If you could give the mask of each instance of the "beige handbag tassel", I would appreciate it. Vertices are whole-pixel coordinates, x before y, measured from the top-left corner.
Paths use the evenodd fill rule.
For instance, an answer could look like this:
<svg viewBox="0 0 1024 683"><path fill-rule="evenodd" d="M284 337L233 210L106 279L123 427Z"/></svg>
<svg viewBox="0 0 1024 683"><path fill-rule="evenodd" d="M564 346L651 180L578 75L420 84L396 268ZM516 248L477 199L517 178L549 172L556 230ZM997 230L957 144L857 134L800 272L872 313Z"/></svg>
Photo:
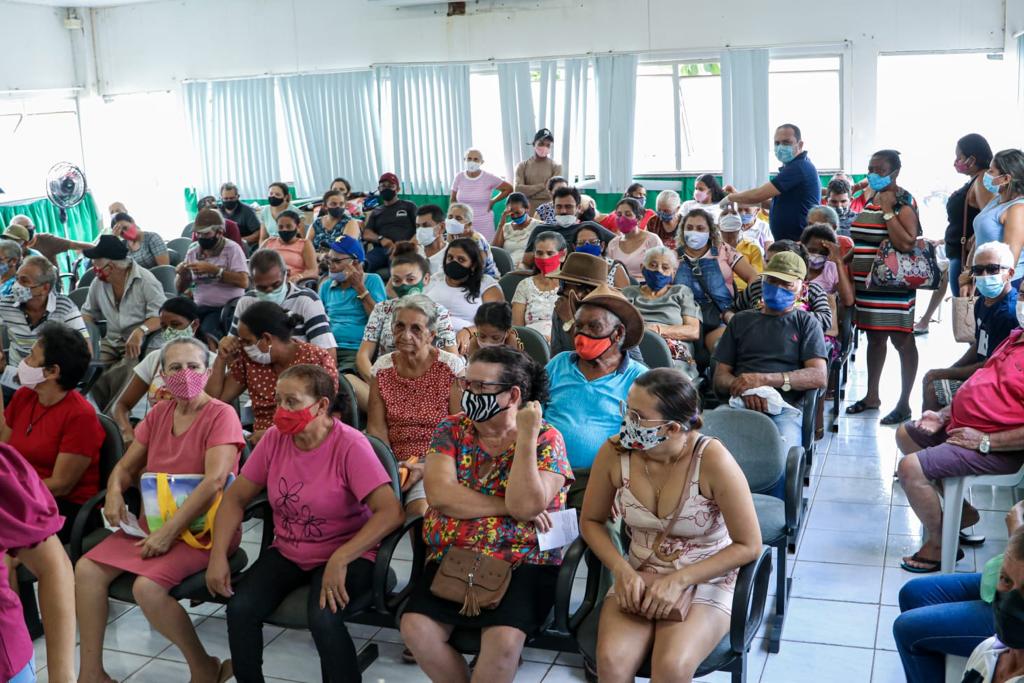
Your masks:
<svg viewBox="0 0 1024 683"><path fill-rule="evenodd" d="M468 577L468 584L463 605L459 613L463 616L472 617L480 616L480 608L474 584L474 576L471 572Z"/></svg>

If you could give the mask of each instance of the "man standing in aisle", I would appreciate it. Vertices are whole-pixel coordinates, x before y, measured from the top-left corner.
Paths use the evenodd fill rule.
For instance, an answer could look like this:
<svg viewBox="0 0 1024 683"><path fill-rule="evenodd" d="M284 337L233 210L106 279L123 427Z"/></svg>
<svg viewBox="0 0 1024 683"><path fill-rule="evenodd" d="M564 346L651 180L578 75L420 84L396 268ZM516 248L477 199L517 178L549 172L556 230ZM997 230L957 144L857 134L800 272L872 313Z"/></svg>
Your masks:
<svg viewBox="0 0 1024 683"><path fill-rule="evenodd" d="M777 127L774 136L775 156L782 164L776 177L757 188L728 194L721 202L722 207L733 203L741 205L762 204L770 200L769 225L775 241L783 239L798 241L807 223L807 212L821 202L821 183L816 169L807 156L799 127L788 123Z"/></svg>

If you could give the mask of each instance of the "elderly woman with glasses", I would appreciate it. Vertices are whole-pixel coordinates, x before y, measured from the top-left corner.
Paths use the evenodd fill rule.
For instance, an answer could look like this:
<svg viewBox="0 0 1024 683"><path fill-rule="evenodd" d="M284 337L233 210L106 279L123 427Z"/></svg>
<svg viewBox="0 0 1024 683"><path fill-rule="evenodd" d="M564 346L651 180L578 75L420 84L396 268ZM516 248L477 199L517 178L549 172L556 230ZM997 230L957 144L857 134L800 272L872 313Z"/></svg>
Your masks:
<svg viewBox="0 0 1024 683"><path fill-rule="evenodd" d="M403 470L403 489L407 513L422 515L427 509L426 496L422 482L424 467L422 462L437 424L448 416L459 411L461 392L456 385L455 378L465 367L465 362L461 357L436 348L433 344L437 329L437 306L427 297L417 294L398 299L391 324L396 350L379 357L371 369L371 374L367 432L390 445Z"/></svg>
<svg viewBox="0 0 1024 683"><path fill-rule="evenodd" d="M565 509L568 486L573 479L561 434L542 419L541 405L547 398L547 372L524 354L501 346L477 351L460 381L462 412L440 422L426 454L425 486L429 507L424 518L424 539L428 548L428 561L421 577L415 580L410 600L401 620L401 633L420 666L433 681L469 682L466 660L447 642L454 627L481 629L481 648L476 670L495 683L512 683L526 637L541 627L550 612L561 552L539 550L536 531L549 529L550 520L547 513ZM455 548L470 549L515 565L507 591L495 609L477 610L433 595L430 587L444 557Z"/></svg>

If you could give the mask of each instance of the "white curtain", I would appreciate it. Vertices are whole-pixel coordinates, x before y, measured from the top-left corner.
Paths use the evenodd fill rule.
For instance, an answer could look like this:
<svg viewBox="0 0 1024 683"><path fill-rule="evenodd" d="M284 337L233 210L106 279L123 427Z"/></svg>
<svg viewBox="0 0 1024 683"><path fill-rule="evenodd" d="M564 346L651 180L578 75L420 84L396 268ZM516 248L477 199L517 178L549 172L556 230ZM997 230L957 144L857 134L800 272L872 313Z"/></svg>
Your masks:
<svg viewBox="0 0 1024 683"><path fill-rule="evenodd" d="M769 91L769 49L752 49L748 50L724 50L721 57L723 156L723 180L742 190L760 185L768 181L771 159L771 141L769 137L768 103Z"/></svg>
<svg viewBox="0 0 1024 683"><path fill-rule="evenodd" d="M638 55L609 55L597 56L594 60L599 107L598 112L598 188L600 192L624 192L632 180L636 81Z"/></svg>
<svg viewBox="0 0 1024 683"><path fill-rule="evenodd" d="M1017 46L1017 99L1018 111L1021 118L1024 118L1024 32L1016 38ZM1024 139L1018 139L1018 144L1024 146Z"/></svg>
<svg viewBox="0 0 1024 683"><path fill-rule="evenodd" d="M526 62L515 62L497 64L503 142L506 165L506 178L514 178L516 165L531 154L529 146L538 127L534 113L530 64Z"/></svg>
<svg viewBox="0 0 1024 683"><path fill-rule="evenodd" d="M296 75L278 79L298 197L318 195L327 189L335 176L344 176L356 187L375 187L382 165L380 123L376 75L370 70L347 73Z"/></svg>
<svg viewBox="0 0 1024 683"><path fill-rule="evenodd" d="M468 65L439 65L435 66L400 66L376 67L387 70L390 87L395 169L402 182L404 192L422 194L448 194L453 179L462 168L462 157L472 140Z"/></svg>
<svg viewBox="0 0 1024 683"><path fill-rule="evenodd" d="M206 82L184 83L184 100L192 139L200 160L199 194L216 194L221 183L230 181L237 184L241 197L264 197L268 183L279 179L280 170L276 123L274 84L271 78L259 78Z"/></svg>

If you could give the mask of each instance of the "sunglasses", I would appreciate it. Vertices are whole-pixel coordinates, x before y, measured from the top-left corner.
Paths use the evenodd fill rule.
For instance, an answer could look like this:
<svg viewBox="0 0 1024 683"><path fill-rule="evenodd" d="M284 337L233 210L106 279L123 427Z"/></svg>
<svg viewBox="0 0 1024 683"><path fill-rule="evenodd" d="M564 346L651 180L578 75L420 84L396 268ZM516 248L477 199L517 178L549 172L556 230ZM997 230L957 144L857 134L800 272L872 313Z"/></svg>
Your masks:
<svg viewBox="0 0 1024 683"><path fill-rule="evenodd" d="M994 275L999 273L1008 268L999 264L988 264L984 265L971 265L971 273L976 276L987 275Z"/></svg>

